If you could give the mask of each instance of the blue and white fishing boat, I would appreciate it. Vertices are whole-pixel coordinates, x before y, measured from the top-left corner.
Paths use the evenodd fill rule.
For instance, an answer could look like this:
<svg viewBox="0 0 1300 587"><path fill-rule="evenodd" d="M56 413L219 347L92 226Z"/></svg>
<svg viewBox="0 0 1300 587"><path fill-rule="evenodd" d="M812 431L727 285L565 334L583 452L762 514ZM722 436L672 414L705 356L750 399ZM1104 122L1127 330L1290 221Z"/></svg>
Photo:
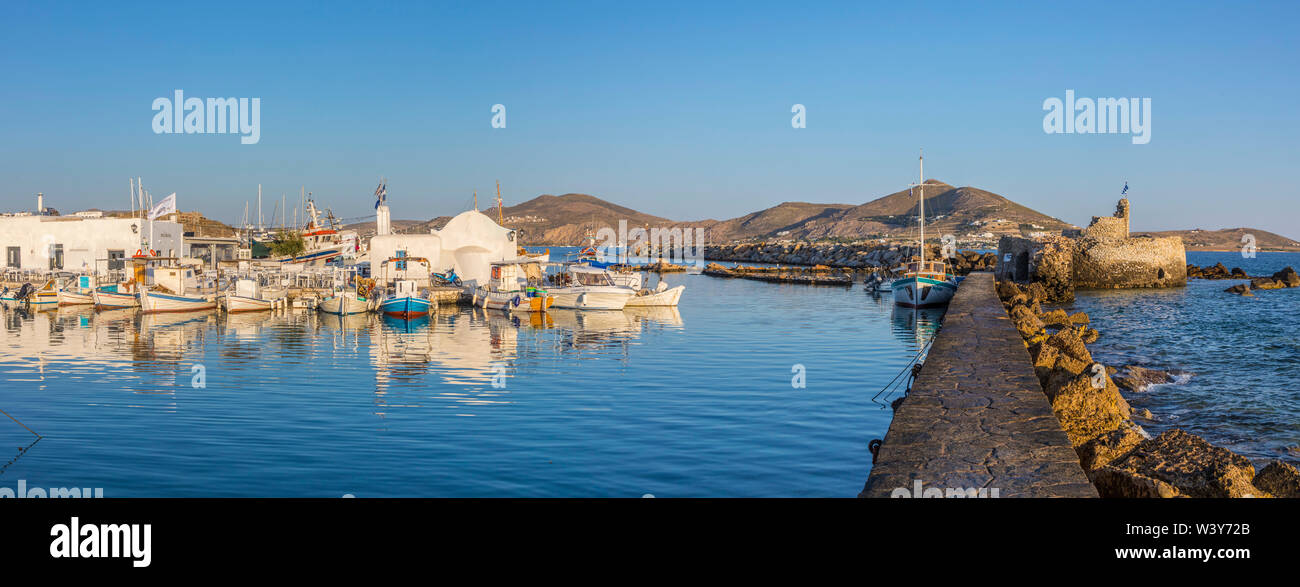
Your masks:
<svg viewBox="0 0 1300 587"><path fill-rule="evenodd" d="M386 292L384 296L378 300L378 311L385 316L408 320L428 316L433 307L433 302L427 289L420 292L413 280L396 281L391 292Z"/></svg>
<svg viewBox="0 0 1300 587"><path fill-rule="evenodd" d="M381 280L388 284L382 294L377 297L377 311L385 316L403 319L411 319L427 316L433 308L432 293L426 288L421 289L415 279L386 280L390 270L400 271L405 277L411 264L423 264L425 268L422 274L427 281L431 266L428 260L422 257L402 257L386 258L380 265L380 272L385 278Z"/></svg>
<svg viewBox="0 0 1300 587"><path fill-rule="evenodd" d="M946 264L940 260L927 261L925 257L924 212L924 180L922 155L920 162L920 181L918 185L920 234L918 250L921 254L902 267L901 277L893 281L890 286L896 305L912 308L923 308L940 306L948 304L956 293L958 281L946 273Z"/></svg>

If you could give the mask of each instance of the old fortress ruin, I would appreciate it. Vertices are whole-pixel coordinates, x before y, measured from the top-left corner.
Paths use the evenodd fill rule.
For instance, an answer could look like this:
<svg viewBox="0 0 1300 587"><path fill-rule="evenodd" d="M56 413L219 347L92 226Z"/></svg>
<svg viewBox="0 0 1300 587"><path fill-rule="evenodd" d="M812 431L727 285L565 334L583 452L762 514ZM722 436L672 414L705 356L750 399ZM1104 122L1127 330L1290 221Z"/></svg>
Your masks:
<svg viewBox="0 0 1300 587"><path fill-rule="evenodd" d="M1183 287L1186 283L1186 258L1184 245L1180 237L1133 237L1129 236L1130 204L1128 198L1121 198L1113 216L1094 217L1088 227L1081 229L1065 229L1061 235L1032 238L1004 236L999 241L996 275L999 280L1043 283L1054 300L1064 301L1073 299L1075 289L1144 288Z"/></svg>

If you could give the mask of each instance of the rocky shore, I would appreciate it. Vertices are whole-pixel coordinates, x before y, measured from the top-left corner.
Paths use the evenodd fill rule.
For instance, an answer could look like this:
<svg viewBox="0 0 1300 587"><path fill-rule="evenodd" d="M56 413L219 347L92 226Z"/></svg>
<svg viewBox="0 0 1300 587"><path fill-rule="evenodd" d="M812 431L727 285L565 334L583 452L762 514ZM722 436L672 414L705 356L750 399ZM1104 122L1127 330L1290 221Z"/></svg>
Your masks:
<svg viewBox="0 0 1300 587"><path fill-rule="evenodd" d="M1119 389L1139 390L1148 385L1171 381L1171 374L1131 365L1120 369L1107 368L1094 361L1086 345L1096 341L1101 334L1089 326L1091 322L1085 313L1069 315L1062 310L1043 311L1040 304L1049 302L1049 289L1038 282L1023 286L1007 281L997 283L997 293L1030 353L1039 382L1055 414L1078 455L1082 467L1102 497L1300 497L1300 471L1290 464L1275 460L1257 473L1250 460L1180 429L1171 429L1152 439L1133 419L1151 419L1150 412L1135 415Z"/></svg>
<svg viewBox="0 0 1300 587"><path fill-rule="evenodd" d="M915 246L872 244L756 243L758 244L714 245L705 247L705 258L709 260L743 263L763 263L812 266L821 265L831 267L869 270L894 268L918 253ZM996 254L971 251L958 251L954 257L947 260L955 274L964 275L972 271L992 269L996 264ZM942 257L942 248L931 244L926 257L937 259Z"/></svg>

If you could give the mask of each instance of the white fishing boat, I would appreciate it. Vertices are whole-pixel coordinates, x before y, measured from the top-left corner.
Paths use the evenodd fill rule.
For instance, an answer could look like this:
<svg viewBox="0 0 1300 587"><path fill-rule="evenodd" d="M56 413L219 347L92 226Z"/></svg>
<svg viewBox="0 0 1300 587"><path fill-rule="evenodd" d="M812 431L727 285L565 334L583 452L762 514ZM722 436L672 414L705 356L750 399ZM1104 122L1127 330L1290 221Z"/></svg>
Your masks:
<svg viewBox="0 0 1300 587"><path fill-rule="evenodd" d="M685 289L684 285L669 288L666 283L660 281L654 290L648 289L641 289L626 303L626 307L668 306L673 307L677 306Z"/></svg>
<svg viewBox="0 0 1300 587"><path fill-rule="evenodd" d="M473 305L488 309L512 312L545 312L552 306L555 300L543 286L544 272L541 264L537 262L504 261L491 263L491 278L485 286L476 287L473 292Z"/></svg>
<svg viewBox="0 0 1300 587"><path fill-rule="evenodd" d="M92 292L93 305L98 310L106 310L139 307L139 299L133 280L123 283L97 287Z"/></svg>
<svg viewBox="0 0 1300 587"><path fill-rule="evenodd" d="M893 281L890 286L896 305L913 308L921 308L941 306L950 302L957 290L956 280L946 273L946 264L939 260L926 261L925 252L924 215L924 192L923 155L920 160L920 182L917 186L918 190L920 236L918 244L919 255L902 268L901 277Z"/></svg>
<svg viewBox="0 0 1300 587"><path fill-rule="evenodd" d="M139 294L141 308L144 313L185 312L211 310L217 308L217 303L214 295L192 296L174 295L142 288Z"/></svg>
<svg viewBox="0 0 1300 587"><path fill-rule="evenodd" d="M326 210L327 223L321 221L320 212L311 198L307 198L305 215L308 221L300 233L304 246L304 251L299 255L278 259L281 263L315 265L321 265L330 260L352 254L357 250L358 234L351 230L340 230L332 213Z"/></svg>
<svg viewBox="0 0 1300 587"><path fill-rule="evenodd" d="M58 306L89 305L94 304L93 293L95 286L94 276L82 275L69 278L59 290L58 295Z"/></svg>
<svg viewBox="0 0 1300 587"><path fill-rule="evenodd" d="M359 287L355 269L336 268L334 274L334 282L330 293L318 302L317 309L327 314L345 316L364 313L370 310L372 301Z"/></svg>
<svg viewBox="0 0 1300 587"><path fill-rule="evenodd" d="M601 310L622 310L636 293L633 289L616 285L607 269L592 267L586 264L566 264L561 272L553 276L554 286L548 289L548 293L554 298L553 307L559 308Z"/></svg>
<svg viewBox="0 0 1300 587"><path fill-rule="evenodd" d="M249 279L240 279L235 282L233 292L228 292L222 296L223 307L229 313L268 311L274 308L277 300L265 295L257 281Z"/></svg>
<svg viewBox="0 0 1300 587"><path fill-rule="evenodd" d="M212 294L190 293L197 290L197 280L193 268L182 266L171 267L153 267L149 269L153 276L154 287L140 288L139 297L141 310L145 313L184 312L217 309L217 297Z"/></svg>

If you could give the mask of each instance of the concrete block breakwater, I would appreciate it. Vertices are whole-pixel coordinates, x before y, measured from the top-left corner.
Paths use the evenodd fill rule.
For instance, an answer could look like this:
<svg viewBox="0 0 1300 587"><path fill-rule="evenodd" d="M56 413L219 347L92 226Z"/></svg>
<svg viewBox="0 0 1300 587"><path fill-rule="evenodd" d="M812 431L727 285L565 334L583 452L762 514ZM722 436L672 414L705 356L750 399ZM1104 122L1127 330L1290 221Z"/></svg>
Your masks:
<svg viewBox="0 0 1300 587"><path fill-rule="evenodd" d="M860 497L891 497L901 490L911 492L919 480L927 488L954 489L958 495L970 495L969 489L996 489L999 497L1097 497L1097 492L1090 483L1067 436L1042 391L1020 335L1012 325L995 292L991 273L974 273L962 282L945 315L944 323L909 394L898 407Z"/></svg>
<svg viewBox="0 0 1300 587"><path fill-rule="evenodd" d="M861 269L884 268L894 268L917 254L917 247L911 246L872 244L753 243L733 245L713 245L705 247L705 259L718 261L799 265L820 265ZM957 251L949 261L958 274L993 268L996 264L996 256L992 253L980 253L972 251ZM930 258L938 259L943 256L941 247L932 245L926 254Z"/></svg>

